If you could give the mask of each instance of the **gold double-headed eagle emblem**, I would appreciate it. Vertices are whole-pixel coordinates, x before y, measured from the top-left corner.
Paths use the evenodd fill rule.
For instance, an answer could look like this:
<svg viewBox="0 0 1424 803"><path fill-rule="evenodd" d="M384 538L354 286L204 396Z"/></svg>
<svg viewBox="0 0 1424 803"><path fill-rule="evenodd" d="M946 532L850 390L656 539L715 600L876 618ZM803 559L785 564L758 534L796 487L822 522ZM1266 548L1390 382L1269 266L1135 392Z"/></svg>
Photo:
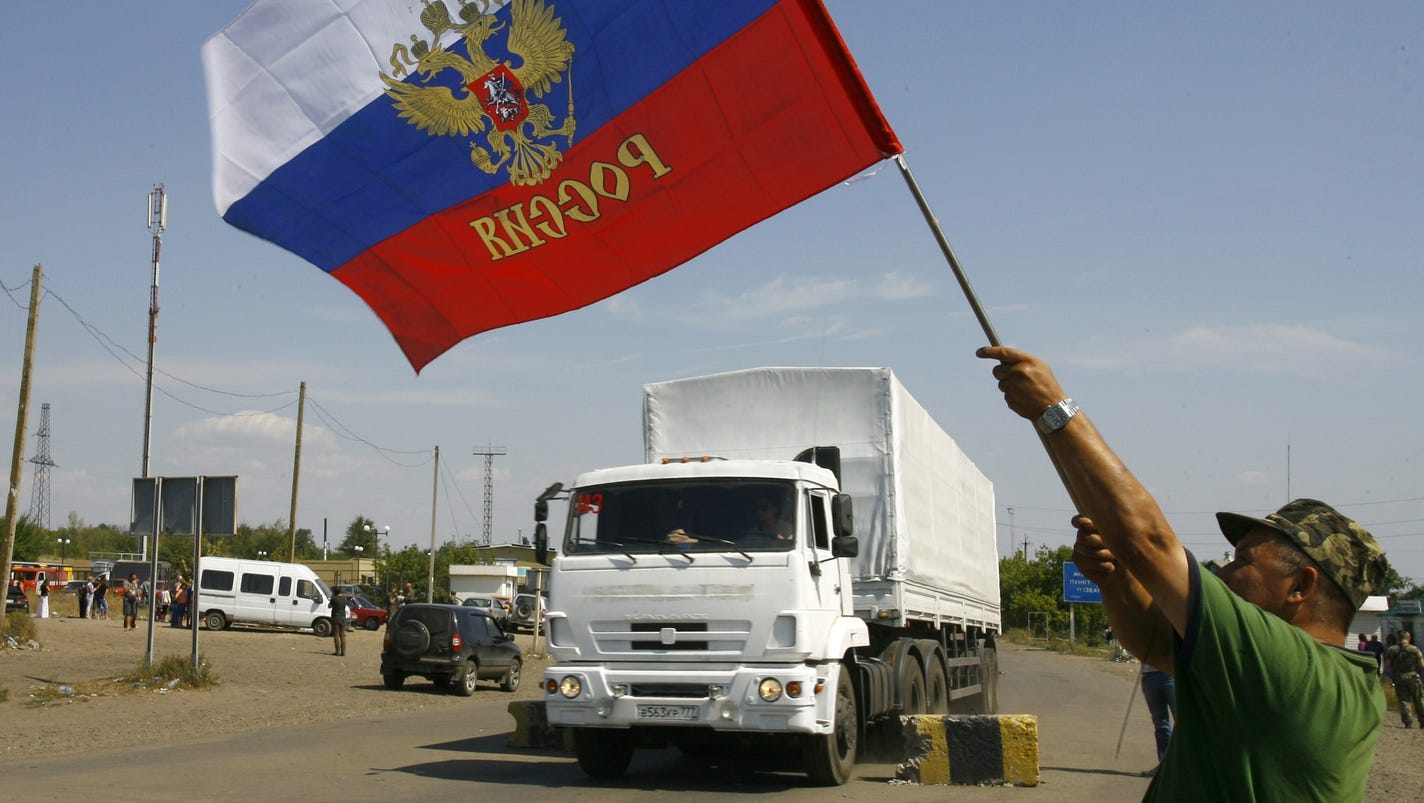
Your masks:
<svg viewBox="0 0 1424 803"><path fill-rule="evenodd" d="M500 22L492 12L500 10L499 0L459 0L458 23L452 18L444 0L421 0L424 6L418 18L430 36L428 40L412 33L409 45L397 42L390 57L391 74L380 73L399 116L430 135L468 137L471 163L489 175L506 168L513 186L535 186L546 180L564 159L553 138L564 137L570 146L576 126L571 81L567 87L568 105L561 126L554 128L555 114L545 105L530 100L542 97L567 78L575 49L552 6L541 0L511 0L509 22ZM503 33L506 52L518 58L518 65L490 57L484 48ZM459 34L448 48L440 42L446 33ZM483 134L488 150L474 138ZM453 69L459 80L452 88L454 75L445 74ZM467 56L456 52L461 41Z"/></svg>

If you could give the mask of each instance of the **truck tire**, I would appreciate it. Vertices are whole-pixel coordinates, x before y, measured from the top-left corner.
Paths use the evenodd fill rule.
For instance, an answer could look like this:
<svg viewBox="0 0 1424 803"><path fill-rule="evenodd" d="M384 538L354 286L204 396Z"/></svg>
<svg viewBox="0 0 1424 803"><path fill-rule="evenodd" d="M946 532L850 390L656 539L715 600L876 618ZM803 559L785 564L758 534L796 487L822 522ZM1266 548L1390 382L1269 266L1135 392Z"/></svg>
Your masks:
<svg viewBox="0 0 1424 803"><path fill-rule="evenodd" d="M807 776L814 783L827 786L842 785L849 780L857 758L859 718L853 685L849 676L850 667L842 666L838 676L835 698L835 710L832 732L828 734L808 734L801 737L802 752Z"/></svg>
<svg viewBox="0 0 1424 803"><path fill-rule="evenodd" d="M926 675L919 659L911 652L899 667L902 708L901 713L905 715L915 715L928 713L926 690Z"/></svg>
<svg viewBox="0 0 1424 803"><path fill-rule="evenodd" d="M630 762L634 748L633 735L630 730L575 728L573 732L575 747L579 765L586 775L593 778L615 778L623 776Z"/></svg>
<svg viewBox="0 0 1424 803"><path fill-rule="evenodd" d="M214 610L206 613L203 617L203 621L206 628L213 631L219 631L224 629L228 626L228 622L222 611L218 610Z"/></svg>
<svg viewBox="0 0 1424 803"><path fill-rule="evenodd" d="M403 672L388 672L383 674L383 681L385 688L393 690L399 689L403 686L406 676Z"/></svg>
<svg viewBox="0 0 1424 803"><path fill-rule="evenodd" d="M980 674L980 680L983 693L980 714L997 714L999 710L998 701L998 683L997 652L995 648L987 647L981 651Z"/></svg>
<svg viewBox="0 0 1424 803"><path fill-rule="evenodd" d="M312 626L313 634L322 638L330 637L332 634L332 621L328 618L323 617L315 620Z"/></svg>
<svg viewBox="0 0 1424 803"><path fill-rule="evenodd" d="M924 713L932 715L943 715L949 713L949 693L947 677L938 643L933 640L926 639L917 641L925 667L925 684L926 704Z"/></svg>

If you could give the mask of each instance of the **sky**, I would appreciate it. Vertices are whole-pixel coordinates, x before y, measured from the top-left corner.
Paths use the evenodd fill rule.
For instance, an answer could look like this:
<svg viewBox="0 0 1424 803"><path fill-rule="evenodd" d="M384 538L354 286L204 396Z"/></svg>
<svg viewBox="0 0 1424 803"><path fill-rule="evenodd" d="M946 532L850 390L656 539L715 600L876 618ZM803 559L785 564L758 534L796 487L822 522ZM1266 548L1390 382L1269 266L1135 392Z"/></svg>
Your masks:
<svg viewBox="0 0 1424 803"><path fill-rule="evenodd" d="M999 552L1072 543L1071 505L1030 424L1008 412L976 348L987 341L893 162L832 188L740 234L671 272L578 311L466 339L416 375L374 314L345 287L301 259L222 223L214 208L201 44L245 9L243 0L148 0L142 4L78 2L59 26L45 4L9 3L0 14L0 40L12 66L0 136L0 284L0 425L15 430L32 266L45 266L23 458L35 456L42 404L50 404L50 526L129 522L131 480L142 473L152 235L146 225L147 194L161 182L170 202L160 272L149 472L157 476L238 475L238 519L253 526L289 519L300 384L307 383L296 524L335 545L357 515L389 527L392 547L484 538L485 459L474 452L493 451L492 543L530 538L535 495L586 470L642 460L641 389L645 383L761 366L888 366L995 485ZM1416 3L1098 3L827 0L826 5L902 144L909 164L1002 342L1040 354L1159 503L1199 560L1225 554L1213 511L1263 515L1297 496L1325 499L1372 530L1401 574L1424 581L1424 510L1420 299L1424 297L1424 7ZM25 462L17 499L22 514L33 504L34 466Z"/></svg>

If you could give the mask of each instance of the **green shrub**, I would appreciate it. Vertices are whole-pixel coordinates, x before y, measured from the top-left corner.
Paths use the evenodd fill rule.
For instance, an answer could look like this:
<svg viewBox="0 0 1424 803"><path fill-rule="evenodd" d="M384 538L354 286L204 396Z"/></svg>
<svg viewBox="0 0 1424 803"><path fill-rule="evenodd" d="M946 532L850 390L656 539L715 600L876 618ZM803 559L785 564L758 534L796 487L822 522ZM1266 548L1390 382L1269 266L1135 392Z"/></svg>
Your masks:
<svg viewBox="0 0 1424 803"><path fill-rule="evenodd" d="M36 622L28 613L17 611L5 615L0 621L0 643L7 637L13 637L22 645L31 640L37 640L39 630Z"/></svg>

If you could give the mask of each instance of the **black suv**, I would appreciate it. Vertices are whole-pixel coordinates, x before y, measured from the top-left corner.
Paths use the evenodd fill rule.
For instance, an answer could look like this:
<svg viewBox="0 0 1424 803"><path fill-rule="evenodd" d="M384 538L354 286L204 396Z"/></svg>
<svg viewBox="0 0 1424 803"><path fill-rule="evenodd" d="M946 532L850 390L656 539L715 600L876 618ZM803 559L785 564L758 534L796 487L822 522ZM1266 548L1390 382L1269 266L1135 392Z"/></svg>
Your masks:
<svg viewBox="0 0 1424 803"><path fill-rule="evenodd" d="M418 675L430 680L439 688L452 687L461 696L472 696L478 679L498 680L503 691L514 692L520 685L523 653L512 635L505 634L490 616L473 608L443 604L409 603L398 609L388 622L382 654L381 671L386 689L399 689L409 675Z"/></svg>
<svg viewBox="0 0 1424 803"><path fill-rule="evenodd" d="M30 610L28 599L23 590L17 585L7 585L7 596L5 604L5 613L17 611L23 611L28 613Z"/></svg>

